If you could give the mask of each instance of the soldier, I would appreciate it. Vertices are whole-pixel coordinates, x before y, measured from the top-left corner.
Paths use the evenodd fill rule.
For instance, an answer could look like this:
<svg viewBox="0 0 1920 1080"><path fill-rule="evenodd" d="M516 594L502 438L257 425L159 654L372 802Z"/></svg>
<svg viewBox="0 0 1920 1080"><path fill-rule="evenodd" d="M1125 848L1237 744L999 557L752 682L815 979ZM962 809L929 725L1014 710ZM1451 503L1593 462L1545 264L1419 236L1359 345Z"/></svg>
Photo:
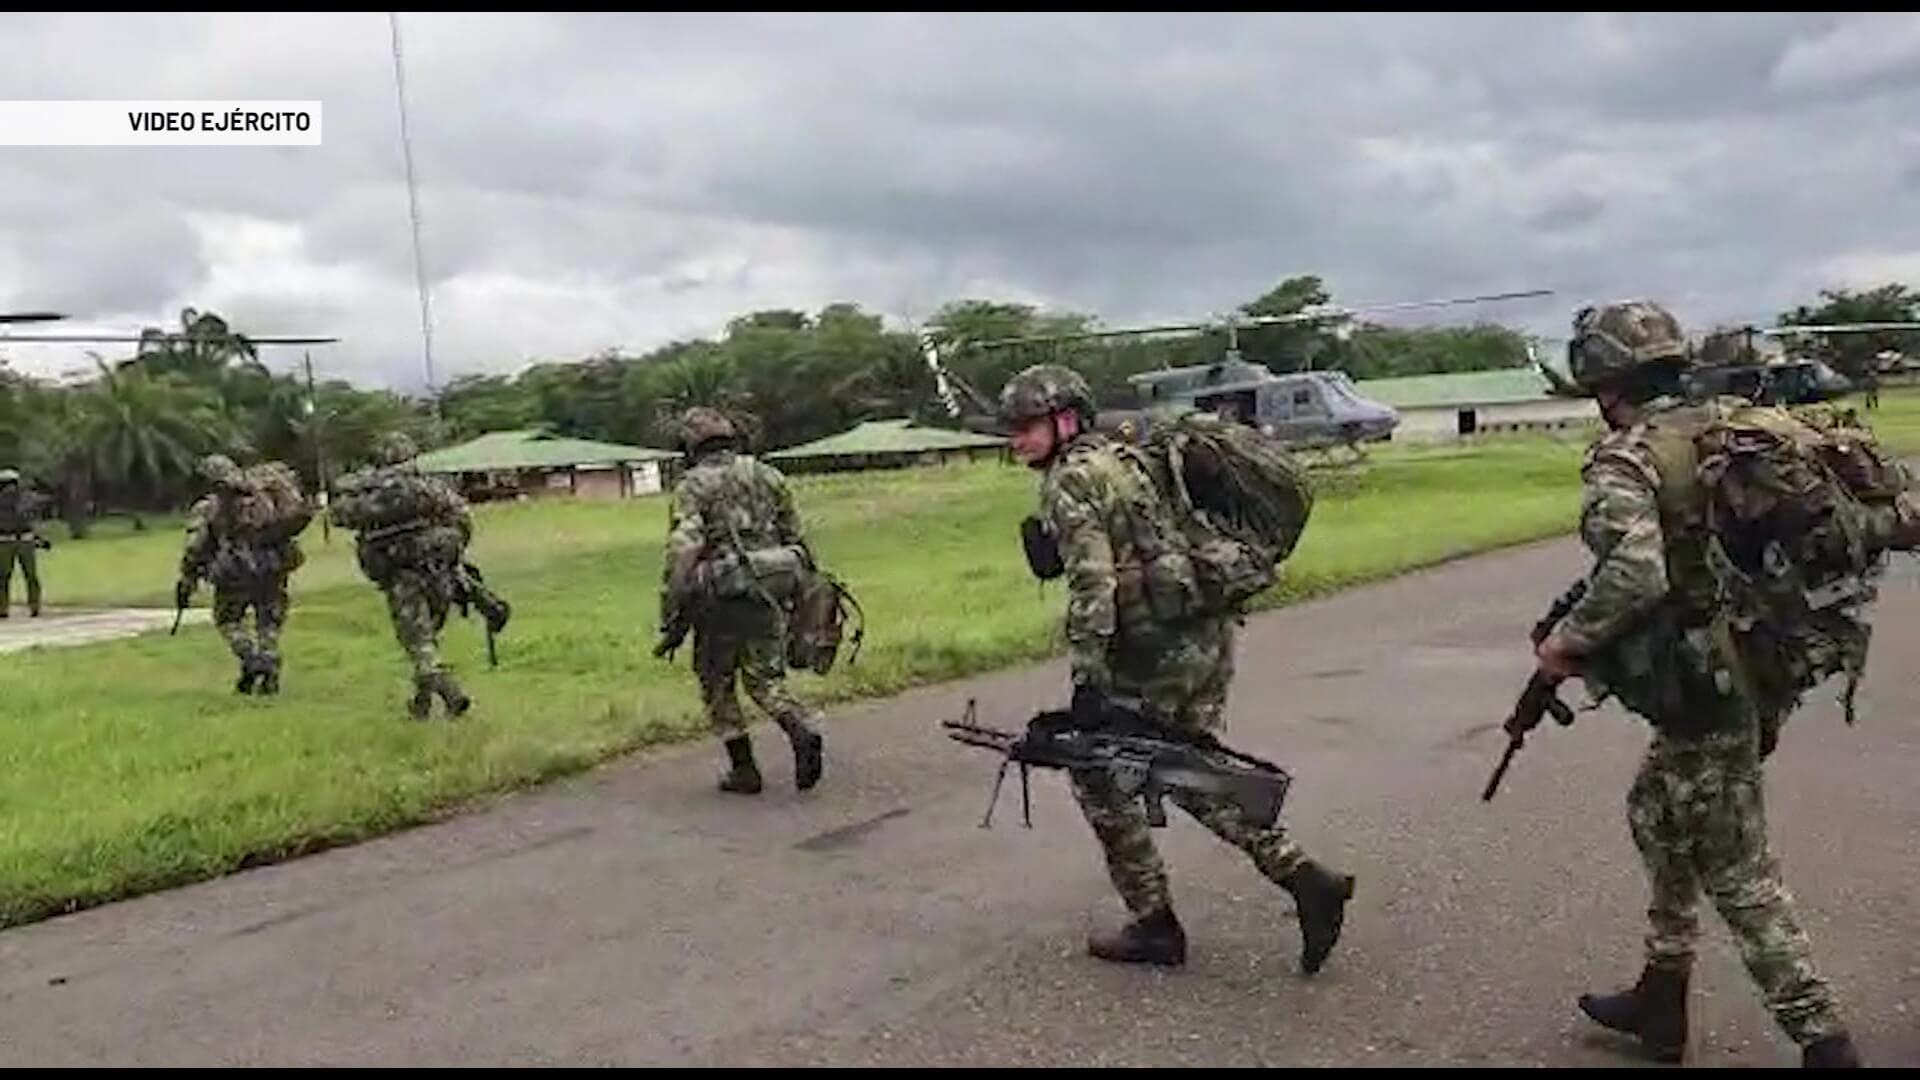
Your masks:
<svg viewBox="0 0 1920 1080"><path fill-rule="evenodd" d="M1697 910L1703 889L1733 931L1747 968L1781 1028L1801 1046L1807 1067L1860 1066L1830 988L1815 970L1810 944L1768 845L1762 798L1762 762L1767 750L1763 721L1745 688L1722 601L1718 599L1699 534L1703 496L1689 466L1692 435L1741 401L1720 398L1689 404L1681 392L1688 348L1676 319L1656 304L1633 302L1583 310L1575 318L1569 365L1578 384L1595 396L1609 429L1586 455L1581 536L1596 560L1583 598L1536 650L1539 669L1550 678L1595 677L1653 725L1653 740L1627 799L1631 832L1647 869L1652 894L1644 969L1636 985L1620 993L1581 995L1578 1007L1604 1027L1638 1036L1643 1046L1659 1060L1680 1061L1688 1035L1688 984L1699 931Z"/></svg>
<svg viewBox="0 0 1920 1080"><path fill-rule="evenodd" d="M472 537L471 516L465 499L445 480L425 474L412 464L418 450L406 434L393 431L378 438L372 450L376 468L344 478L330 512L336 524L356 531L356 554L360 567L386 598L395 635L412 665L414 690L408 713L415 720L429 719L436 694L450 716L463 715L473 704L444 665L438 651L438 636L454 603L474 603L494 633L505 627L512 609L474 574L467 573L463 554Z"/></svg>
<svg viewBox="0 0 1920 1080"><path fill-rule="evenodd" d="M37 549L51 546L37 532L35 525L35 499L31 493L22 488L18 471L12 467L0 469L0 619L10 615L12 573L16 562L24 574L30 615L38 618L41 614L42 592L37 567Z"/></svg>
<svg viewBox="0 0 1920 1080"><path fill-rule="evenodd" d="M1011 425L1013 453L1031 468L1046 471L1040 494L1041 517L1056 540L1070 590L1066 615L1075 711L1098 710L1103 699L1140 701L1167 721L1211 732L1220 728L1233 670L1235 614L1201 611L1172 618L1156 615L1154 593L1194 593L1190 563L1177 556L1179 529L1134 452L1095 431L1095 404L1086 382L1070 368L1041 364L1016 374L1002 392L1001 415ZM1104 852L1111 880L1133 918L1123 929L1089 939L1089 954L1108 961L1181 965L1185 959L1185 933L1174 915L1166 873L1140 804L1121 797L1099 778L1075 775L1073 791ZM1326 869L1307 857L1281 826L1250 828L1233 809L1210 798L1189 794L1173 796L1187 813L1248 855L1260 872L1294 896L1303 941L1302 970L1317 973L1338 940L1355 879Z"/></svg>
<svg viewBox="0 0 1920 1080"><path fill-rule="evenodd" d="M693 660L710 729L726 748L731 767L718 783L723 792L758 794L763 785L734 686L737 678L754 702L782 728L794 752L796 788L809 791L822 776L824 755L817 714L794 697L785 685L785 601L777 582L789 579L776 568L784 561L811 561L786 479L776 468L738 451L735 426L717 410L695 406L681 418L682 444L691 464L675 488L664 550L660 607L663 639L655 655L670 654L689 629L695 634Z"/></svg>
<svg viewBox="0 0 1920 1080"><path fill-rule="evenodd" d="M271 514L273 505L229 457L214 453L200 460L197 471L212 489L189 510L186 540L176 588L176 607L185 608L199 579L209 580L214 588L214 622L242 667L235 688L238 693L278 694L280 686L279 636L288 612L290 574L304 562L295 537L312 518L303 501L289 507L286 519ZM251 609L258 634L250 634L245 620Z"/></svg>

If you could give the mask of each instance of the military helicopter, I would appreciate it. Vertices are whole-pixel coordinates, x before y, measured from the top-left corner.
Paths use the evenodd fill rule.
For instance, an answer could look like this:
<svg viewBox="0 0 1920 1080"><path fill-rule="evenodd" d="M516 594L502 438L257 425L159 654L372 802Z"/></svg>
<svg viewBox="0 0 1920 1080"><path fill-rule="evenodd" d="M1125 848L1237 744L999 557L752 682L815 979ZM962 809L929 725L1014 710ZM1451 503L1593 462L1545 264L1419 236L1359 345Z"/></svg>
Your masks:
<svg viewBox="0 0 1920 1080"><path fill-rule="evenodd" d="M1356 458L1364 457L1364 444L1391 440L1400 415L1388 405L1366 398L1344 371L1311 369L1283 374L1241 358L1238 335L1242 329L1321 322L1339 323L1335 333L1350 333L1352 320L1360 314L1452 306L1553 295L1551 290L1532 290L1470 297L1349 307L1322 304L1287 316L1252 316L1232 314L1209 321L1001 339L963 344L959 347L997 348L1176 333L1225 332L1227 340L1223 357L1217 362L1159 369L1129 376L1140 406L1134 409L1102 409L1098 423L1103 430L1140 440L1150 435L1155 420L1192 410L1209 411L1262 430L1292 449L1328 451L1343 446ZM973 430L1000 430L979 422L979 414L992 415L992 406L945 367L931 338L922 335L922 349L950 415ZM978 413L969 420L953 391L954 384L964 389Z"/></svg>
<svg viewBox="0 0 1920 1080"><path fill-rule="evenodd" d="M1691 365L1688 377L1692 394L1699 396L1729 395L1743 397L1760 404L1806 404L1831 400L1860 389L1853 381L1817 358L1787 358L1757 346L1756 337L1775 338L1837 334L1920 331L1920 322L1865 322L1845 324L1792 324L1773 327L1744 326L1716 329L1689 343ZM1568 375L1543 362L1530 348L1532 363L1549 384L1549 395L1567 397L1592 396L1573 383Z"/></svg>

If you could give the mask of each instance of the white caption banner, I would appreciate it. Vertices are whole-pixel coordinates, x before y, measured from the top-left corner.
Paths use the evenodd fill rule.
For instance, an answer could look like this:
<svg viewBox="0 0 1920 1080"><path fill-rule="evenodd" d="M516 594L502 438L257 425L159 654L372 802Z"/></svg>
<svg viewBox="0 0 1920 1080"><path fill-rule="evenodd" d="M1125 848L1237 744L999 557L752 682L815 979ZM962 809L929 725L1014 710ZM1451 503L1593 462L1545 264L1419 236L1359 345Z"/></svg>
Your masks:
<svg viewBox="0 0 1920 1080"><path fill-rule="evenodd" d="M138 147L179 146L320 146L322 142L322 107L320 101L8 101L0 101L0 146L74 147L85 146Z"/></svg>

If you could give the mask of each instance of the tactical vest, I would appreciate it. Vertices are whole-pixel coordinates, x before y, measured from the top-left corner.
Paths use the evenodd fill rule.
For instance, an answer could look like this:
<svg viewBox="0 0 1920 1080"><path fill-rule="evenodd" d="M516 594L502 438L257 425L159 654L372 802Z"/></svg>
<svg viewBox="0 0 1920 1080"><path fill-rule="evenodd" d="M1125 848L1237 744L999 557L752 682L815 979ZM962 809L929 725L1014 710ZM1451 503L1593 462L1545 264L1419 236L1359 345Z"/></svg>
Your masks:
<svg viewBox="0 0 1920 1080"><path fill-rule="evenodd" d="M0 536L12 537L33 531L33 523L29 514L30 496L16 485L9 491L0 492Z"/></svg>
<svg viewBox="0 0 1920 1080"><path fill-rule="evenodd" d="M1740 705L1751 704L1750 686L1733 635L1733 626L1709 559L1710 537L1706 528L1704 492L1697 480L1698 455L1695 439L1714 422L1714 405L1705 402L1654 411L1639 424L1639 441L1650 453L1658 479L1656 494L1668 588L1666 595L1632 627L1593 658L1592 671L1604 688L1664 733L1685 737L1704 735L1751 715Z"/></svg>
<svg viewBox="0 0 1920 1080"><path fill-rule="evenodd" d="M1206 608L1184 532L1160 496L1149 461L1135 448L1102 438L1082 436L1087 441L1068 448L1067 453L1108 453L1119 467L1109 478L1111 502L1102 508L1103 523L1109 533L1114 559L1116 631L1122 636L1137 636L1202 615Z"/></svg>

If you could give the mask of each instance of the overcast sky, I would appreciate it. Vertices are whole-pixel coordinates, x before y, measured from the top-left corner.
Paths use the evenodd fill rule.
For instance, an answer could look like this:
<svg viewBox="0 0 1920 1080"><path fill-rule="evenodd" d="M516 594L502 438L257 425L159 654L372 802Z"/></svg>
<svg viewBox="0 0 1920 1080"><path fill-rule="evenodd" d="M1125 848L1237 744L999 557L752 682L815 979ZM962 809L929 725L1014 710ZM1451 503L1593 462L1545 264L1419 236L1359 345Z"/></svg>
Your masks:
<svg viewBox="0 0 1920 1080"><path fill-rule="evenodd" d="M1741 14L1696 16L1038 16L404 15L401 22L440 379L717 332L734 313L849 300L901 320L963 295L1019 299L1098 313L1109 324L1221 312L1293 273L1319 272L1346 304L1549 287L1556 297L1487 307L1481 313L1542 334L1562 334L1572 308L1592 298L1662 296L1688 321L1763 319L1824 287L1920 277L1920 16ZM243 16L0 14L0 99L321 99L322 148L0 149L0 309L56 308L108 329L175 323L182 306L215 309L252 333L332 333L346 340L314 354L321 371L406 389L424 380L388 21L384 15ZM48 346L13 346L16 367L55 371L80 355Z"/></svg>

